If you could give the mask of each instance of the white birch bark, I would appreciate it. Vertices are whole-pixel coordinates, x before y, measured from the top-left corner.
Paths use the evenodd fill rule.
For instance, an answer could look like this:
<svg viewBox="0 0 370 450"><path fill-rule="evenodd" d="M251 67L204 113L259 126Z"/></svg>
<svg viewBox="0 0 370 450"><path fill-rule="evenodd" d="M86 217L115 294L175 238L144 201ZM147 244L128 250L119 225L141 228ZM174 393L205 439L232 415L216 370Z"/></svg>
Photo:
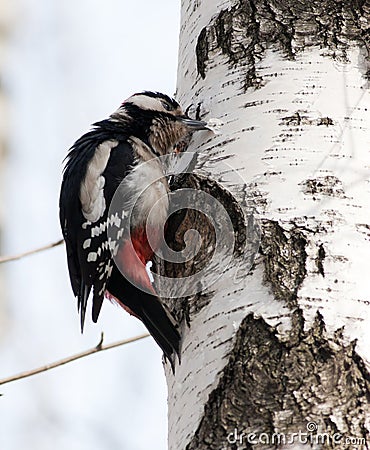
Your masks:
<svg viewBox="0 0 370 450"><path fill-rule="evenodd" d="M246 183L235 183L235 174L220 174L216 164L202 170L232 193L236 200L245 208L244 192L257 209L261 223L261 248L247 277L248 264L236 257L225 273L213 286L214 293L198 306L200 296L189 300L190 326L184 326L182 360L174 376L167 371L169 398L169 446L171 450L247 448L246 441L230 443L226 437L237 428L239 433L292 433L306 430L307 423L314 422L320 431L364 438L370 430L369 385L370 347L370 284L369 280L370 232L370 124L369 63L365 31L369 29L370 10L364 2L312 2L290 2L218 0L183 0L179 60L177 97L182 105L193 105L204 120L215 116L223 121L221 134L212 138L200 134L190 147L203 153L203 161L226 155L234 155L226 162L238 171ZM252 448L262 444L253 442Z"/></svg>

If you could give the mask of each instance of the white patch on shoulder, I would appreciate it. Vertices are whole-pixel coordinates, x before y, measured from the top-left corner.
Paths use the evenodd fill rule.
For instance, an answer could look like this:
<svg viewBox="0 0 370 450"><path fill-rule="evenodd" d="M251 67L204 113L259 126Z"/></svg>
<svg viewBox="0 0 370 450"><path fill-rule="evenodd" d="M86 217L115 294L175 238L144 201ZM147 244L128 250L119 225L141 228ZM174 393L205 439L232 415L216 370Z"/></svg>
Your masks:
<svg viewBox="0 0 370 450"><path fill-rule="evenodd" d="M96 148L94 156L88 164L85 177L80 187L80 199L82 207L82 212L85 218L92 223L93 223L103 216L106 207L104 195L104 191L105 179L102 175L107 165L110 155L112 149L118 145L118 141L114 140L105 141Z"/></svg>

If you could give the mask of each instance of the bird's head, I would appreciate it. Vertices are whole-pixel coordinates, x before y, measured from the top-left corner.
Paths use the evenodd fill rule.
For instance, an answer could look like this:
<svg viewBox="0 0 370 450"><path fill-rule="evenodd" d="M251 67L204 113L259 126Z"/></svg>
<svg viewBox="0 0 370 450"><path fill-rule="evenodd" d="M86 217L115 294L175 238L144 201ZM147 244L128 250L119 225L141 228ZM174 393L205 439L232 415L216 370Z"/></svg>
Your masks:
<svg viewBox="0 0 370 450"><path fill-rule="evenodd" d="M149 144L157 154L162 155L172 152L175 146L191 133L195 131L208 129L206 122L192 119L185 114L178 103L172 98L162 93L145 91L141 93L136 93L124 101L121 106L111 117L115 120L120 120L130 125L130 129L133 135L141 139Z"/></svg>

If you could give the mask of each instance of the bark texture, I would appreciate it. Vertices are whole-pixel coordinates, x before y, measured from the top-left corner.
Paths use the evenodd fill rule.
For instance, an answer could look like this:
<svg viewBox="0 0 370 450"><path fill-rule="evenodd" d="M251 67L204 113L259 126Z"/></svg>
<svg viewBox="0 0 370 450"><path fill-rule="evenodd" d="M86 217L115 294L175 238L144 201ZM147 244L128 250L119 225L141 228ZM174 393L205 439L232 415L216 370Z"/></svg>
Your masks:
<svg viewBox="0 0 370 450"><path fill-rule="evenodd" d="M206 77L208 62L211 62L213 54L221 52L228 58L231 67L243 65L248 67L245 76L245 88L258 85L262 81L257 74L255 62L263 58L263 53L269 46L274 45L285 53L287 58L293 58L299 52L313 46L319 46L326 49L326 55L345 62L349 62L347 54L350 44L354 42L368 52L370 43L369 24L370 5L364 0L349 0L343 1L329 0L308 2L304 1L284 0L277 1L261 0L242 0L235 2L230 2L230 6L226 8L213 18L212 22L200 32L196 48L198 73L202 78ZM369 68L363 75L368 78L370 74Z"/></svg>
<svg viewBox="0 0 370 450"><path fill-rule="evenodd" d="M183 0L183 20L179 67L179 96L198 117L218 116L225 122L223 135L205 143L198 140L190 145L208 153L208 161L227 155L233 158L234 167L243 173L245 184L227 183L221 173L211 168L207 177L192 175L173 183L173 189L186 185L211 193L223 203L233 221L235 262L239 259L251 236L261 236L257 257L240 276L239 284L233 285L234 271L229 267L222 282L216 283L212 292L168 301L183 328L184 344L183 361L174 379L168 373L170 449L230 449L237 450L288 445L291 438L297 447L308 442L313 448L368 448L370 424L370 355L367 336L370 323L368 283L360 273L370 254L368 185L368 130L370 119L365 98L368 94L370 29L370 4L365 1L222 0L190 2ZM209 221L196 212L196 208L171 217L167 239L173 249L183 249L183 237L188 229L196 227L204 239L197 259L182 266L164 263L161 270L176 278L193 272L199 264L206 267L215 240ZM293 438L299 432L308 433L305 443ZM241 204L247 204L251 215L246 217ZM280 441L270 441L275 433ZM255 210L260 216L260 223L255 218ZM185 410L186 401L192 406Z"/></svg>
<svg viewBox="0 0 370 450"><path fill-rule="evenodd" d="M275 332L262 320L249 315L244 319L237 333L234 346L217 388L213 391L205 407L204 416L187 450L233 448L231 449L250 448L252 443L248 441L247 435L267 433L268 437L281 432L287 439L300 430L306 434L308 419L331 437L337 433L361 437L365 441L368 432L363 412L369 408L369 397L370 379L367 371L354 349L354 345L344 345L339 332L333 339L327 339L322 318L318 313L313 327L305 333L301 316L296 318L296 335L287 343L282 343L276 336ZM333 411L342 415L343 421L339 424L332 420ZM336 447L329 437L325 443L324 448ZM275 444L284 444L282 436ZM256 447L263 446L256 442Z"/></svg>

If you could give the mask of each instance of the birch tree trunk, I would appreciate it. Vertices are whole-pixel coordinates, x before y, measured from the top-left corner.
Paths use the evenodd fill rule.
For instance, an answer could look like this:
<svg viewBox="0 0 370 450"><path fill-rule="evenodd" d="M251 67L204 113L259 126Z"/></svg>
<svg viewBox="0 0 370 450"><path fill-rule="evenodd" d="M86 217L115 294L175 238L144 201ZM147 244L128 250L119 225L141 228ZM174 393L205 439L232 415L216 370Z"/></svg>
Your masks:
<svg viewBox="0 0 370 450"><path fill-rule="evenodd" d="M314 447L365 448L370 428L369 386L370 329L370 155L369 36L370 4L363 0L182 0L182 12L177 97L193 114L204 119L215 117L223 121L220 134L214 137L201 132L188 148L199 152L193 173L178 177L175 185L203 191L218 199L231 220L233 235L232 259L226 265L221 251L218 263L222 269L221 277L215 276L215 265L209 264L209 254L215 251L218 225L222 229L224 222L194 211L208 206L194 198L194 210L172 216L172 232L168 239L174 249L181 250L185 230L196 227L203 238L195 262L179 265L165 264L166 275L192 275L199 263L206 270L195 292L187 292L195 283L184 279L180 299L169 300L176 317L183 322L182 360L174 375L167 371L169 398L169 446L170 450L237 449L283 446L298 447L308 441ZM218 238L223 242L229 233L229 229Z"/></svg>

